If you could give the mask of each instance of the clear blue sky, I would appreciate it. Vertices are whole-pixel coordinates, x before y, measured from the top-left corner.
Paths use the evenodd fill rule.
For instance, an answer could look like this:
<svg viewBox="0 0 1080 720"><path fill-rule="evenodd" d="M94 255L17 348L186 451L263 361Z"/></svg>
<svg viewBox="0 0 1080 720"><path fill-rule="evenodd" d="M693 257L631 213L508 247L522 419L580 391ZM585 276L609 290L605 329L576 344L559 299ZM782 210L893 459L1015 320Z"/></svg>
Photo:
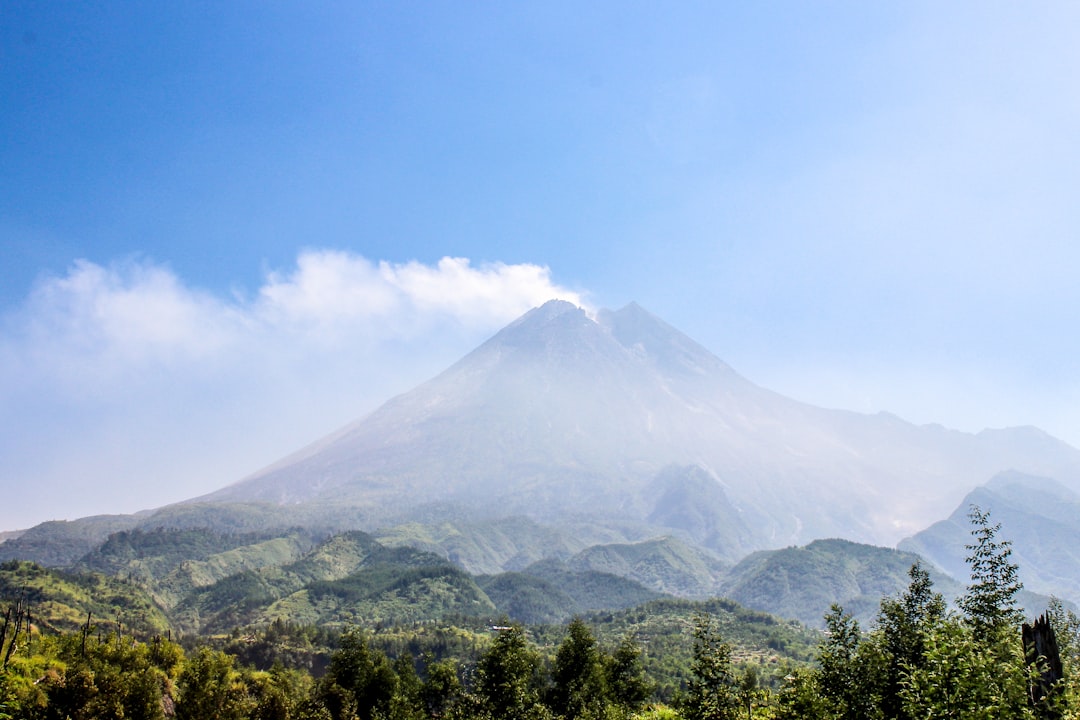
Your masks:
<svg viewBox="0 0 1080 720"><path fill-rule="evenodd" d="M128 512L186 498L232 482L378 405L441 369L532 304L557 294L592 307L618 307L634 299L712 350L753 381L805 401L963 429L1032 424L1080 445L1079 284L1080 176L1080 8L1074 4L865 2L675 3L317 3L76 3L11 1L0 4L0 445L0 529L101 512Z"/></svg>

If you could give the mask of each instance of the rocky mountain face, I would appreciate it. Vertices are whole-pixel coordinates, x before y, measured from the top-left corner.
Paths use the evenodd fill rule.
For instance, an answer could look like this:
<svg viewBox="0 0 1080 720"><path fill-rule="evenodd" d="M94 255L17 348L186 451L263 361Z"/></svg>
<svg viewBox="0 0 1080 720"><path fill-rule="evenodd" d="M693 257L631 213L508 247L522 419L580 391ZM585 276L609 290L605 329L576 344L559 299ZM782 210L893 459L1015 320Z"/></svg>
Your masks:
<svg viewBox="0 0 1080 720"><path fill-rule="evenodd" d="M571 304L555 300L524 315L437 377L329 437L227 488L198 500L204 503L264 502L284 507L351 509L372 528L421 519L429 524L462 516L495 518L519 515L550 525L577 522L619 528L628 542L664 532L707 548L732 563L752 550L781 547L830 536L888 545L925 527L995 473L1010 469L1052 477L1070 487L1080 487L1080 452L1031 427L966 434L936 426L915 426L889 414L868 415L809 406L754 385L698 344L635 304L591 317Z"/></svg>

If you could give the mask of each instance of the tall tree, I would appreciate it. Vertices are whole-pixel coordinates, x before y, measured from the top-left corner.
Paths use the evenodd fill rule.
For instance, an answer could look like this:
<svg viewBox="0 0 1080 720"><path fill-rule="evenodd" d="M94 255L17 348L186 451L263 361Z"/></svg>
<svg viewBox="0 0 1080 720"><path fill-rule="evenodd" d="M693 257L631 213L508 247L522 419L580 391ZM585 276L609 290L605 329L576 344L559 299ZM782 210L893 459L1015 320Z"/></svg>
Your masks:
<svg viewBox="0 0 1080 720"><path fill-rule="evenodd" d="M546 717L546 708L540 703L539 680L540 659L536 652L529 647L522 628L516 625L501 631L489 649L481 658L477 665L475 690L483 710L494 720L530 720Z"/></svg>
<svg viewBox="0 0 1080 720"><path fill-rule="evenodd" d="M1018 566L1011 561L1011 542L999 539L1000 523L991 524L989 511L983 511L976 505L972 505L969 512L972 529L973 542L965 546L969 553L966 560L970 570L971 582L966 591L957 602L977 640L986 641L1002 629L1011 627L1018 628L1023 619L1023 614L1016 606L1016 596L1023 587L1018 578Z"/></svg>
<svg viewBox="0 0 1080 720"><path fill-rule="evenodd" d="M880 690L883 662L879 647L874 643L863 643L858 622L839 605L834 603L825 617L826 637L819 650L819 686L823 697L831 706L833 716L841 720L869 720L881 716Z"/></svg>
<svg viewBox="0 0 1080 720"><path fill-rule="evenodd" d="M653 687L645 675L641 659L642 651L632 635L627 634L608 661L606 669L607 681L612 703L629 713L637 712L654 693Z"/></svg>
<svg viewBox="0 0 1080 720"><path fill-rule="evenodd" d="M881 601L878 617L878 636L884 656L884 676L881 691L881 703L885 717L907 720L908 716L903 707L901 692L911 668L921 667L924 659L927 633L945 617L946 605L942 595L933 590L933 584L926 569L917 561L909 570L910 583L905 591L897 598L886 598Z"/></svg>
<svg viewBox="0 0 1080 720"><path fill-rule="evenodd" d="M370 648L362 631L350 628L342 635L340 647L332 656L327 671L320 684L319 693L321 699L335 720L347 720L353 717L363 720L389 715L391 703L397 689L398 679L384 653Z"/></svg>
<svg viewBox="0 0 1080 720"><path fill-rule="evenodd" d="M731 649L729 644L724 642L710 615L700 615L695 622L691 674L687 689L687 693L681 708L686 720L737 720L740 715L740 703L736 690L737 682L731 668Z"/></svg>
<svg viewBox="0 0 1080 720"><path fill-rule="evenodd" d="M552 672L551 707L556 714L566 719L593 718L600 717L607 702L608 690L601 656L592 632L582 620L574 618L569 625L566 637L557 651Z"/></svg>

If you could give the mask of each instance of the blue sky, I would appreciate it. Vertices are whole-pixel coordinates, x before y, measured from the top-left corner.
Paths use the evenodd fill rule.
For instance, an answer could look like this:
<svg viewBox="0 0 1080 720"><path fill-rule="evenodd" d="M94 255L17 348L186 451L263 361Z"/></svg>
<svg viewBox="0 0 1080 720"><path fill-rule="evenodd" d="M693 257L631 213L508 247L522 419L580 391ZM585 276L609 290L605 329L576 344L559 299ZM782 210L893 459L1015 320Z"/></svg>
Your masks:
<svg viewBox="0 0 1080 720"><path fill-rule="evenodd" d="M531 305L557 295L597 308L638 302L714 351L751 380L805 401L963 429L1033 424L1080 446L1080 382L1077 378L1080 230L1080 57L1074 47L1080 9L1067 3L692 3L65 3L12 1L0 4L0 431L0 529L101 512L128 512L186 498L230 483L371 409L438 371Z"/></svg>

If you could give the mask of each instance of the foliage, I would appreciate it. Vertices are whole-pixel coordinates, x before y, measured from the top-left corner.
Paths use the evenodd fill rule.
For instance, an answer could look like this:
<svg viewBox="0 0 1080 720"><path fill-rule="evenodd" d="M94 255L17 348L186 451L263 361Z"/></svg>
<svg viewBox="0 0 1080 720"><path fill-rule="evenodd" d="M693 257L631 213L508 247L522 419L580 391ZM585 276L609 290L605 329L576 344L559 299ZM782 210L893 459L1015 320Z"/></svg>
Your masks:
<svg viewBox="0 0 1080 720"><path fill-rule="evenodd" d="M830 714L840 720L868 720L882 716L879 685L883 663L877 643L863 642L858 622L838 605L834 605L825 617L826 635L818 654L819 673L818 684L822 696L830 708Z"/></svg>
<svg viewBox="0 0 1080 720"><path fill-rule="evenodd" d="M723 640L710 616L702 615L695 621L694 634L693 657L690 670L691 674L686 693L681 703L681 711L686 720L734 720L738 717L741 704L736 693L736 680L731 667L731 647Z"/></svg>
<svg viewBox="0 0 1080 720"><path fill-rule="evenodd" d="M332 657L326 674L319 685L319 696L334 720L349 720L354 717L360 720L368 720L388 714L398 686L398 678L385 654L370 648L362 630L350 629L341 637L341 647Z"/></svg>
<svg viewBox="0 0 1080 720"><path fill-rule="evenodd" d="M522 627L514 625L501 630L490 648L479 661L476 671L476 682L475 689L479 706L493 720L540 720L548 715L546 708L540 703L541 677L540 657L527 643Z"/></svg>
<svg viewBox="0 0 1080 720"><path fill-rule="evenodd" d="M608 701L609 689L602 659L592 632L578 617L569 624L566 637L557 652L551 674L552 686L549 695L549 705L556 715L570 719L599 717Z"/></svg>
<svg viewBox="0 0 1080 720"><path fill-rule="evenodd" d="M971 582L966 592L958 601L966 620L977 637L988 638L1004 627L1017 626L1024 619L1016 604L1016 596L1023 587L1018 578L1018 566L1011 561L1011 542L998 539L1001 523L990 525L990 514L973 504L969 512L972 529L973 542L965 547L970 553L966 559L971 573Z"/></svg>
<svg viewBox="0 0 1080 720"><path fill-rule="evenodd" d="M1008 629L1002 628L998 637L991 638L995 645L989 653L984 647L989 638L975 634L971 628L952 617L937 624L928 634L924 662L910 671L906 687L902 693L905 711L909 717L961 717L973 720L1032 717L1027 701L1028 676L1022 650L1017 639L1004 636Z"/></svg>
<svg viewBox="0 0 1080 720"><path fill-rule="evenodd" d="M909 569L910 583L907 590L898 598L885 598L881 601L878 619L878 638L884 662L881 690L882 711L886 717L904 720L911 718L904 708L901 693L908 676L910 669L924 666L928 633L944 619L946 607L943 597L934 591L929 574L919 561Z"/></svg>

